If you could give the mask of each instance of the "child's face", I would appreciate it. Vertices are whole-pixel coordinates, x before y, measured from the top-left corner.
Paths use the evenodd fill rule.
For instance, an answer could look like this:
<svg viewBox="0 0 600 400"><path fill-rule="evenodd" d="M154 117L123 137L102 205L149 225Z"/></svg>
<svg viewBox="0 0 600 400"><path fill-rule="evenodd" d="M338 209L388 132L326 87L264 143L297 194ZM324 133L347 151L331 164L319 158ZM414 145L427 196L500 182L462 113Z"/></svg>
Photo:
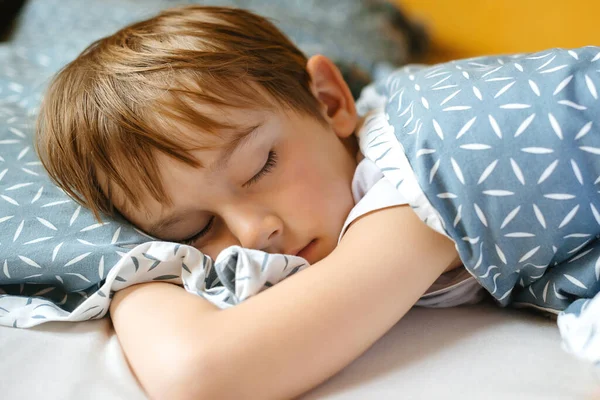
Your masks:
<svg viewBox="0 0 600 400"><path fill-rule="evenodd" d="M259 125L254 134L231 154L228 162L220 169L194 168L163 155L156 155L165 189L173 201L173 206L164 206L147 196L143 204L151 213L133 210L124 213L128 219L142 229L160 239L181 242L203 231L201 237L186 242L214 258L226 247L234 245L262 250L271 253L298 254L313 263L328 255L335 247L344 221L354 204L351 192L351 183L356 166L355 155L357 150L354 137L340 138L332 126L325 127L313 118L277 109L278 111L258 111L234 110L227 114L227 118L247 127ZM222 159L221 149L192 152L207 167ZM116 204L123 200L117 193ZM166 219L172 223L158 224Z"/></svg>

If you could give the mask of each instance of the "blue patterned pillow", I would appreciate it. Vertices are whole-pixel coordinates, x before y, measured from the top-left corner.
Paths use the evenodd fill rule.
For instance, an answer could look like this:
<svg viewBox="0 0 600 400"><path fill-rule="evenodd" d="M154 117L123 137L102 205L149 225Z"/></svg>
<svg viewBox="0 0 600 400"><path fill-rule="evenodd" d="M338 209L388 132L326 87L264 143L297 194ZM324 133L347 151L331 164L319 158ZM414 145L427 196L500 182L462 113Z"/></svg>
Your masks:
<svg viewBox="0 0 600 400"><path fill-rule="evenodd" d="M427 39L421 29L407 20L403 14L386 0L349 0L341 3L337 0L145 0L141 3L137 0L28 0L12 38L13 46L31 59L41 63L47 71L53 72L75 57L92 41L112 33L130 23L157 14L160 10L178 5L197 4L240 7L249 9L271 19L284 32L308 55L324 54L333 59L340 67L356 97L361 87L368 83L368 74L374 74L380 64L400 65L405 63L412 53L420 51ZM46 73L34 78L35 82L48 77Z"/></svg>
<svg viewBox="0 0 600 400"><path fill-rule="evenodd" d="M99 282L105 278L108 271L130 247L148 240L146 236L121 221L107 219L100 225L91 214L73 201L50 181L35 153L32 143L32 127L33 119L26 110L13 103L0 102L0 293L24 296L42 296L60 304L62 308L68 310L80 302L85 293L96 290ZM17 82L1 88L5 94L18 93L23 88Z"/></svg>
<svg viewBox="0 0 600 400"><path fill-rule="evenodd" d="M65 310L70 311L83 301L89 293L95 292L98 286L112 267L130 247L148 241L149 237L126 223L112 219L106 219L103 224L98 224L90 213L78 205L51 182L35 153L33 145L33 130L36 112L46 83L57 67L53 62L52 53L39 51L35 46L25 46L24 42L17 41L0 45L0 313L8 313L7 308L1 306L13 296L22 296L24 304L31 302L31 297L44 297ZM17 30L16 37L22 30Z"/></svg>

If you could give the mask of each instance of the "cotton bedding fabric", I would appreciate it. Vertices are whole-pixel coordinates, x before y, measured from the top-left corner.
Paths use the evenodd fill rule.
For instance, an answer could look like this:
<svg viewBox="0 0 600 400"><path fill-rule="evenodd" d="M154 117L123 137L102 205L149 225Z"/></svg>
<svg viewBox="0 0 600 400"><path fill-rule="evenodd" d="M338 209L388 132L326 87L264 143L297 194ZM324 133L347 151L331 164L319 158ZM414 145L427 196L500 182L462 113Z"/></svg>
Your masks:
<svg viewBox="0 0 600 400"><path fill-rule="evenodd" d="M367 117L368 134L359 137L361 151L379 167L386 177L407 199L418 216L432 228L452 239L466 268L501 306L530 307L557 315L565 349L595 363L600 362L600 298L597 294L600 288L600 198L598 184L600 180L600 48L592 46L573 50L553 49L537 53L461 60L431 67L405 66L366 88L357 108L362 111L379 107L380 111Z"/></svg>
<svg viewBox="0 0 600 400"><path fill-rule="evenodd" d="M597 121L600 51L596 46L570 50L557 49L531 54L463 60L433 67L415 66L395 71L379 70L380 78L366 93L359 109L382 107L382 114L366 122L386 129L359 137L363 153L380 167L386 178L402 192L410 186L409 204L430 227L453 238L468 271L503 305L528 306L559 314L559 324L566 349L593 362L600 361L600 341L595 334L600 328L598 289L600 266L597 244L600 206L597 195L599 140ZM0 272L0 324L15 327L30 327L46 321L80 321L105 317L114 291L139 282L160 281L174 282L222 307L230 307L307 266L304 260L293 256L275 255L233 247L213 262L193 248L165 242L149 242L150 238L121 222L113 221L115 229L103 243L118 260L114 266L108 265L91 240L72 238L99 257L93 264L82 255L65 260L57 274L40 273L53 263L41 265L30 257L16 253L5 253ZM65 2L31 1L26 10L23 28L16 31L14 46L0 47L4 70L0 78L3 146L22 144L18 151L6 152L17 167L1 170L2 201L12 206L52 204L37 202L51 190L36 190L24 204L11 197L36 185L28 181L8 182L8 172L26 169L42 176L34 169L40 167L25 143L30 139L32 120L46 79L90 41L83 35L73 34L82 21L76 17L61 21L47 16L64 7ZM3 213L0 224L15 224L9 234L3 229L2 250L13 249L15 240L25 241L23 220L37 223L39 229L59 230L48 218ZM53 295L51 286L37 286L40 277L53 278L59 283L86 286L68 293L70 297ZM116 1L113 10L120 16L108 25L85 24L84 33L95 27L91 34L107 33L132 17L119 12ZM83 13L78 2L69 10L89 18L106 11L106 2L90 3ZM44 235L21 243L19 249L45 247ZM71 28L69 40L55 44L49 41L67 26ZM78 211L72 202L69 220L82 223L85 210ZM62 256L73 248L57 244L48 254ZM74 232L99 231L104 225L87 224ZM389 134L389 153L378 134ZM10 269L14 260L23 268ZM156 2L155 7L165 6L168 2ZM55 53L44 53L51 46ZM46 26L40 36L39 26Z"/></svg>
<svg viewBox="0 0 600 400"><path fill-rule="evenodd" d="M600 172L597 159L600 146L593 106L598 97L596 86L600 55L598 47L569 50L557 49L535 54L465 60L434 67L411 66L395 71L367 88L358 103L359 112L380 108L368 117L359 139L361 150L400 192L426 224L454 240L467 270L501 305L528 306L560 314L558 320L566 349L593 362L600 360L600 346L595 338L598 310L597 290L599 265L596 244L598 233L598 196L595 188ZM272 255L237 247L227 249L214 262L193 248L165 242L147 242L125 253L96 291L82 294L84 300L70 312L48 298L8 296L0 297L0 324L26 328L47 321L80 321L105 316L113 292L137 283L152 281L171 281L223 308L234 305L307 266L305 260L294 256Z"/></svg>
<svg viewBox="0 0 600 400"><path fill-rule="evenodd" d="M501 309L487 302L473 306L439 309L413 308L366 352L337 374L309 392L302 395L298 399L359 400L435 399L454 400L597 400L600 396L600 374L589 364L571 356L560 349L560 338L554 321L523 311ZM40 325L30 329L16 329L0 326L0 353L6 362L0 363L0 385L3 399L18 400L40 399L81 400L143 400L147 397L131 372L109 318L71 324L55 322ZM361 317L351 312L350 316ZM232 364L231 368L242 368Z"/></svg>

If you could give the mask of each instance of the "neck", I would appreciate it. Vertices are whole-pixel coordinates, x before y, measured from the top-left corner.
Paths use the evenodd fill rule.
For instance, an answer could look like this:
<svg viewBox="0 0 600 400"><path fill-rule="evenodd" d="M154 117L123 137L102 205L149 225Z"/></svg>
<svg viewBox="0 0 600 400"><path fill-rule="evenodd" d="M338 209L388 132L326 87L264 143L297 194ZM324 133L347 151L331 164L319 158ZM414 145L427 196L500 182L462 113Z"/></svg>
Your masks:
<svg viewBox="0 0 600 400"><path fill-rule="evenodd" d="M355 130L353 134L348 137L343 139L344 146L347 150L353 157L357 157L356 156L360 149L359 148L358 139L357 135L359 131L363 125L365 120L365 116L359 118L357 122Z"/></svg>
<svg viewBox="0 0 600 400"><path fill-rule="evenodd" d="M359 147L357 137L353 134L348 137L343 139L343 142L344 146L349 154L350 154L354 159L359 151Z"/></svg>

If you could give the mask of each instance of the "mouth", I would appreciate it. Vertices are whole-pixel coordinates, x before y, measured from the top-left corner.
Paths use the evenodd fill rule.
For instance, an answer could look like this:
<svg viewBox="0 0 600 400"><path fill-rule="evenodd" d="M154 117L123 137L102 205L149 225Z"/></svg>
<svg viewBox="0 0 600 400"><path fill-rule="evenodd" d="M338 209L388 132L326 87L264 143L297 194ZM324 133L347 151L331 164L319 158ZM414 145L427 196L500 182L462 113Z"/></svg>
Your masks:
<svg viewBox="0 0 600 400"><path fill-rule="evenodd" d="M296 256L301 257L307 260L307 262L310 256L312 252L313 253L315 249L317 240L315 239L314 239L310 242L303 248L295 254Z"/></svg>

